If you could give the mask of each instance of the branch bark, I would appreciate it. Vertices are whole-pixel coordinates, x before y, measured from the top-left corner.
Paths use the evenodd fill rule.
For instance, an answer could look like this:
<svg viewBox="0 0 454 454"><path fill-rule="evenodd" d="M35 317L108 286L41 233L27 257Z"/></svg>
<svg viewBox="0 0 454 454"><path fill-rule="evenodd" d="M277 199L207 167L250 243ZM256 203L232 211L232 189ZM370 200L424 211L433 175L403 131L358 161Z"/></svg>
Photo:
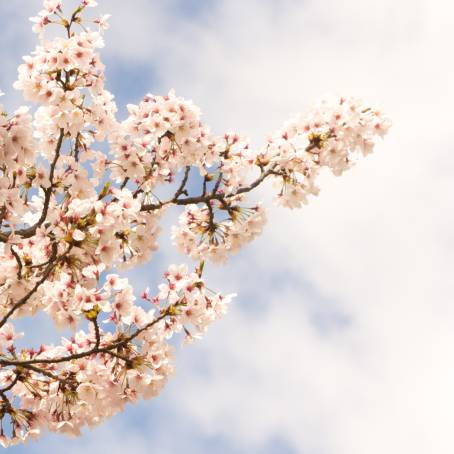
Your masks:
<svg viewBox="0 0 454 454"><path fill-rule="evenodd" d="M275 174L275 170L278 164L272 164L267 170L262 172L260 176L249 185L240 188L232 194L224 194L217 192L219 185L217 182L215 186L215 190L207 194L193 197L179 198L176 196L169 200L155 204L143 204L141 208L142 211L151 211L159 209L168 204L182 205L186 205L202 203L208 204L210 201L214 200L225 201L238 195L250 192L261 184L268 176Z"/></svg>

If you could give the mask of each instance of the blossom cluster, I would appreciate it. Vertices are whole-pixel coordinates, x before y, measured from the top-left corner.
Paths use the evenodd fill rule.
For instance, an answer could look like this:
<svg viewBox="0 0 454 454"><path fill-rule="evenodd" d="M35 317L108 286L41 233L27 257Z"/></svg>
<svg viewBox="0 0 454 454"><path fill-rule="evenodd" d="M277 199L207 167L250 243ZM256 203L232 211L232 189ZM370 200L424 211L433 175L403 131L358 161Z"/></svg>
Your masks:
<svg viewBox="0 0 454 454"><path fill-rule="evenodd" d="M296 209L318 193L317 178L325 167L338 176L353 165L357 157L372 152L376 139L385 135L391 124L383 113L352 98L326 98L306 114L295 117L269 138L262 148L254 149L247 139L234 133L215 135L202 123L199 109L190 101L177 96L172 90L166 97L148 94L136 105L128 104L128 117L118 122L114 97L105 87L104 66L98 51L104 46L103 31L108 28L108 15L87 19L87 8L97 6L94 0L84 0L66 17L61 0L44 0L43 10L33 19L33 30L39 34L39 44L18 68L18 79L14 86L35 108L20 107L10 116L0 105L0 444L11 445L47 430L78 434L84 425L95 425L123 409L126 403L154 396L160 391L173 371L172 349L168 342L174 333L182 333L187 342L201 336L209 324L223 314L230 299L208 291L201 276L206 261L222 262L261 234L267 219L264 205L250 198L251 193L268 180L275 184L278 204ZM139 296L118 270L148 262L158 247L161 215L171 206L182 208L178 223L170 231L176 248L194 262L192 272L185 266L170 266L155 296L147 290ZM74 337L63 339L60 345L42 345L39 349L18 347L25 339L16 330L15 319L44 312L59 329L71 329ZM47 27L61 27L63 35L46 39ZM158 192L173 195L159 199Z"/></svg>
<svg viewBox="0 0 454 454"><path fill-rule="evenodd" d="M279 203L290 208L296 208L308 202L308 196L318 194L319 190L315 182L322 168L327 168L335 175L340 175L353 165L358 155L366 155L373 151L375 138L384 136L390 127L390 122L382 112L365 106L356 98L326 97L311 111L305 114L301 114L290 120L269 140L267 146L259 155L259 160L267 162L274 166L275 180L281 187L278 197Z"/></svg>
<svg viewBox="0 0 454 454"><path fill-rule="evenodd" d="M179 227L174 226L172 230L172 237L179 250L194 260L210 260L216 262L221 262L226 260L229 253L237 252L242 246L250 242L260 234L266 221L266 215L264 209L259 205L249 208L243 208L237 205L230 207L228 211L229 216L227 220L217 221L212 219L210 212L214 208L200 207L194 204L187 207L180 217Z"/></svg>
<svg viewBox="0 0 454 454"><path fill-rule="evenodd" d="M121 125L118 135L114 139L112 149L117 167L112 176L120 180L125 177L142 181L146 190L151 190L159 183L171 182L176 172L186 165L211 165L215 158L209 139L208 130L201 125L199 109L190 102L178 97L172 91L166 96L160 96L146 95L139 105L128 105L129 116Z"/></svg>
<svg viewBox="0 0 454 454"><path fill-rule="evenodd" d="M25 169L33 163L35 158L34 143L32 133L32 119L26 106L16 110L13 116L9 118L3 113L0 116L0 162L4 170L0 178L0 206L3 207L2 212L3 219L7 216L11 222L21 222L21 217L26 211L26 206L24 202L20 197L20 192L18 187L11 187L10 182L10 178L13 174L17 180L24 182L26 175ZM3 112L3 105L0 105L0 112Z"/></svg>
<svg viewBox="0 0 454 454"><path fill-rule="evenodd" d="M231 297L209 293L198 273L189 273L186 265L170 267L165 274L166 282L160 285L158 294L152 298L147 292L142 295L145 305L136 304L132 288L127 280L114 274L107 275L103 287L87 289L79 284L72 285L67 276L63 275L60 281L46 284L45 309L56 315L62 306L70 305L75 314L84 314L89 321L102 320L105 330L93 323L88 331L78 330L71 339L63 339L60 345L43 345L37 350L31 349L15 350L14 341L21 337L9 322L0 329L0 353L9 365L24 365L24 369L19 372L9 369L0 370L0 387L11 388L12 396L9 400L19 399L20 407L17 411L8 409L14 436L8 440L4 433L0 436L0 442L6 446L38 434L45 428L53 431L78 435L84 425L93 426L122 410L127 403L156 396L174 371L172 349L168 340L176 333L184 332L187 341L200 337L210 323L224 314ZM41 364L40 370L32 367L36 364ZM61 322L71 324L72 320L68 319Z"/></svg>

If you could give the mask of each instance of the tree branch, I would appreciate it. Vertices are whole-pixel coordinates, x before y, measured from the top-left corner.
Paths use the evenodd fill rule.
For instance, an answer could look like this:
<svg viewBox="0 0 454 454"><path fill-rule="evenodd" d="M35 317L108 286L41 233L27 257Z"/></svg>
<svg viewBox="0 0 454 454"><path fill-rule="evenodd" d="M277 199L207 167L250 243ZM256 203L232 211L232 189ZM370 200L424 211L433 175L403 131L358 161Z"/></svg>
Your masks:
<svg viewBox="0 0 454 454"><path fill-rule="evenodd" d="M52 255L54 259L50 261L46 269L41 277L35 284L31 290L14 304L7 313L0 321L0 328L3 327L10 317L20 308L25 305L28 301L43 283L47 280L57 263L63 259L71 249L72 247L71 245L57 260L57 247L56 243L53 243L53 248Z"/></svg>
<svg viewBox="0 0 454 454"><path fill-rule="evenodd" d="M61 363L84 358L96 354L104 353L111 354L113 350L123 347L133 340L143 332L147 330L171 314L172 310L177 304L175 304L167 308L160 316L128 336L105 347L96 346L93 348L84 352L77 353L59 358L44 358L42 359L36 358L28 360L12 360L0 358L0 364L8 366L20 366L27 367L28 365L39 364L54 364Z"/></svg>
<svg viewBox="0 0 454 454"><path fill-rule="evenodd" d="M191 168L190 166L186 166L184 175L181 183L173 198L174 200L178 199L179 196L184 193L185 186L186 186Z"/></svg>
<svg viewBox="0 0 454 454"><path fill-rule="evenodd" d="M186 205L202 203L206 204L213 200L225 201L238 195L249 192L256 188L258 186L269 176L274 174L277 164L275 163L268 168L267 170L262 172L260 176L249 185L240 188L232 194L221 194L216 192L219 186L220 182L219 178L215 185L216 191L213 191L206 195L188 197L181 199L174 197L172 199L156 204L143 204L140 211L151 211L159 209L168 204L182 205Z"/></svg>
<svg viewBox="0 0 454 454"><path fill-rule="evenodd" d="M49 179L50 183L49 187L45 188L44 191L45 195L43 205L43 210L39 219L34 225L27 228L21 229L16 231L15 233L23 238L30 238L35 235L38 228L46 221L51 197L54 189L54 177L56 165L60 156L61 149L64 137L64 130L65 129L61 128L55 151L54 158L51 164L49 174ZM7 241L12 232L9 231L0 233L0 241L5 242Z"/></svg>
<svg viewBox="0 0 454 454"><path fill-rule="evenodd" d="M17 278L20 280L22 279L22 273L23 265L20 257L16 251L15 252L14 246L11 246L11 252L12 254L15 258L18 264Z"/></svg>

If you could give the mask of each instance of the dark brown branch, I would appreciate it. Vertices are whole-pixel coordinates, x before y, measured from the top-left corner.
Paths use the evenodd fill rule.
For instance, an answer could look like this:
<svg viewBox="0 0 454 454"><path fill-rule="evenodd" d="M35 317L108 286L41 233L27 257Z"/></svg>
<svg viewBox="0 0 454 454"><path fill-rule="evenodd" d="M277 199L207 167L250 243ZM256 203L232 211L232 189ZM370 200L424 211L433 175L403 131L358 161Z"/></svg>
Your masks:
<svg viewBox="0 0 454 454"><path fill-rule="evenodd" d="M0 321L0 328L5 325L9 318L20 308L25 305L28 301L43 283L47 280L57 263L64 258L71 248L71 245L68 250L57 259L57 245L53 242L53 248L52 255L54 258L48 265L42 276L35 284L31 290L14 304L7 313Z"/></svg>
<svg viewBox="0 0 454 454"><path fill-rule="evenodd" d="M18 264L17 278L20 280L22 279L22 273L23 265L20 257L16 251L15 252L14 246L11 246L11 252Z"/></svg>
<svg viewBox="0 0 454 454"><path fill-rule="evenodd" d="M59 158L64 137L64 130L65 129L61 128L59 138L57 142L54 158L51 164L49 174L49 179L50 183L49 187L44 189L44 194L43 210L39 219L34 225L27 228L16 231L15 233L23 238L30 238L35 235L37 229L46 221L51 198L54 188L54 179L55 169ZM9 239L8 238L12 232L11 231L0 233L0 241L5 242Z"/></svg>
<svg viewBox="0 0 454 454"><path fill-rule="evenodd" d="M94 326L95 334L95 338L96 340L95 345L95 349L99 349L101 340L100 333L100 331L97 319L95 318L92 322Z"/></svg>
<svg viewBox="0 0 454 454"><path fill-rule="evenodd" d="M127 184L129 180L129 177L125 177L121 185L120 184L120 189L123 189Z"/></svg>
<svg viewBox="0 0 454 454"><path fill-rule="evenodd" d="M213 188L212 193L213 195L216 194L222 181L223 175L223 174L221 171L218 176L217 180ZM205 195L205 190L204 193Z"/></svg>
<svg viewBox="0 0 454 454"><path fill-rule="evenodd" d="M143 204L141 210L144 211L151 211L159 209L168 204L182 205L186 205L202 203L206 204L213 200L225 201L225 200L251 191L261 184L267 177L275 173L275 170L278 164L273 164L254 181L250 185L239 188L237 191L231 194L221 194L216 192L212 192L206 195L197 196L180 199L174 197L167 201L161 202L157 204Z"/></svg>
<svg viewBox="0 0 454 454"><path fill-rule="evenodd" d="M143 332L147 330L171 314L171 309L175 306L170 306L158 317L143 327L137 330L130 335L105 347L95 347L87 351L57 358L48 358L42 359L36 358L28 360L12 360L0 358L0 364L8 366L21 366L26 367L35 364L54 364L61 363L84 358L96 354L104 353L111 354L113 350L123 347L133 340Z"/></svg>
<svg viewBox="0 0 454 454"><path fill-rule="evenodd" d="M9 385L4 388L0 390L0 394L2 394L10 390L16 385L19 380L21 374L15 371L15 377Z"/></svg>
<svg viewBox="0 0 454 454"><path fill-rule="evenodd" d="M63 380L55 374L52 373L47 370L36 367L30 364L25 364L21 366L27 369L46 376L54 380L61 381Z"/></svg>
<svg viewBox="0 0 454 454"><path fill-rule="evenodd" d="M191 168L190 166L186 166L184 175L181 183L174 196L174 200L177 200L179 196L185 192L185 187L187 183L189 175Z"/></svg>

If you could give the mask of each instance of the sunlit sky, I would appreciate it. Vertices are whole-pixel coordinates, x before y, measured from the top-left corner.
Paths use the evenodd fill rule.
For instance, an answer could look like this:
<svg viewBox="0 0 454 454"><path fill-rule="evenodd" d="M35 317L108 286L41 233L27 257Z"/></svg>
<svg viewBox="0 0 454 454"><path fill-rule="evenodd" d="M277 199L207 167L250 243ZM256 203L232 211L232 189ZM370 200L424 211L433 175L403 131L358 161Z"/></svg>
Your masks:
<svg viewBox="0 0 454 454"><path fill-rule="evenodd" d="M298 212L273 207L267 189L260 195L270 206L269 223L262 237L224 265L208 269L206 278L212 288L239 294L226 317L212 327L203 340L177 351L177 373L159 398L128 407L126 411L76 440L48 434L26 446L10 448L12 453L179 453L340 454L425 453L452 454L454 450L454 309L453 301L454 203L453 64L452 55L454 8L449 1L409 0L199 0L98 0L100 12L113 14L102 56L107 66L107 86L116 96L121 117L127 103L137 103L146 92L162 94L172 88L201 107L204 119L217 134L233 130L250 137L257 147L291 115L306 109L324 93L354 95L383 108L393 120L392 131L374 153L341 178L324 176L320 196ZM28 18L41 9L39 0L1 0L0 5L0 87L7 95L1 99L11 111L23 101L11 88L21 56L30 52L36 43ZM185 260L174 251L167 231L162 232L162 249L150 264L128 275L137 288L155 285L168 263ZM37 339L41 330L31 325Z"/></svg>

